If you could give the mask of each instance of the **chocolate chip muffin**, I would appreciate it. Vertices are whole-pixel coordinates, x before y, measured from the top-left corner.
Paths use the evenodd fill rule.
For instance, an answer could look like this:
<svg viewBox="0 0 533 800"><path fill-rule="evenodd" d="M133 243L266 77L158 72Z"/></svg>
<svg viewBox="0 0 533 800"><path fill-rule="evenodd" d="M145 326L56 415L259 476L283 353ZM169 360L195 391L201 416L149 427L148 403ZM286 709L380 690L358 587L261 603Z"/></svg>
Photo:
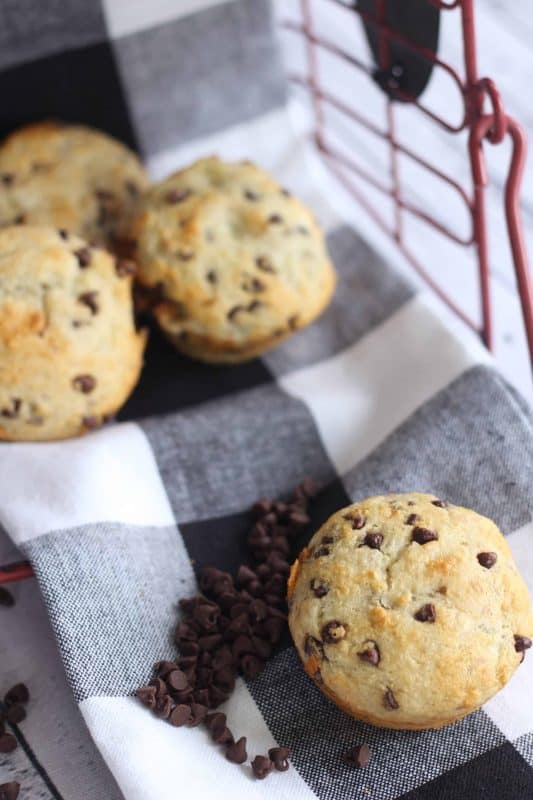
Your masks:
<svg viewBox="0 0 533 800"><path fill-rule="evenodd" d="M326 250L323 235L309 210L276 183L266 172L249 162L228 163L213 157L199 161L155 186L146 194L124 237L135 245L135 258L139 267L139 278L161 328L178 349L193 357L210 362L239 362L253 357L281 341L316 318L329 303L335 286L335 274Z"/></svg>
<svg viewBox="0 0 533 800"><path fill-rule="evenodd" d="M0 440L43 440L70 437L99 426L106 416L114 414L123 403L136 383L140 372L146 334L135 330L131 297L132 263L115 258L105 251L90 246L81 238L50 228L34 226L14 226L0 230Z"/></svg>
<svg viewBox="0 0 533 800"><path fill-rule="evenodd" d="M117 225L130 210L137 197L148 185L147 175L137 156L121 143L98 131L79 125L64 125L52 122L40 122L15 131L0 145L0 225L27 224L49 225L76 233L90 241L109 248L114 248Z"/></svg>
<svg viewBox="0 0 533 800"><path fill-rule="evenodd" d="M289 580L289 625L297 649L306 670L323 692L350 715L379 726L406 729L438 728L471 713L504 686L523 659L533 637L533 615L527 589L515 565L508 544L492 521L466 508L450 505L434 496L414 493L373 497L338 511L319 529L293 566Z"/></svg>

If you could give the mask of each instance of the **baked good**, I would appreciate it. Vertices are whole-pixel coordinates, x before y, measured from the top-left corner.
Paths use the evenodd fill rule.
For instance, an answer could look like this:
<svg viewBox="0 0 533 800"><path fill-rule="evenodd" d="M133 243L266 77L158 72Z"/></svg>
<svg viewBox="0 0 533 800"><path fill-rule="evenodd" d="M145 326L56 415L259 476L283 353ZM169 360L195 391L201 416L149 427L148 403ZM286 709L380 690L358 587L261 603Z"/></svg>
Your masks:
<svg viewBox="0 0 533 800"><path fill-rule="evenodd" d="M309 210L279 186L266 172L249 162L229 163L213 157L199 161L150 189L142 199L124 237L135 245L134 256L139 268L138 279L151 299L153 311L162 329L179 350L193 357L212 362L236 362L251 358L282 340L317 317L329 303L335 286L335 274L326 250L323 235Z"/></svg>
<svg viewBox="0 0 533 800"><path fill-rule="evenodd" d="M117 225L130 210L138 195L149 185L147 175L137 156L124 145L101 132L79 125L68 125L52 122L39 122L15 131L0 145L0 225L25 224L49 225L76 233L93 243L114 248Z"/></svg>
<svg viewBox="0 0 533 800"><path fill-rule="evenodd" d="M411 729L438 728L471 713L504 686L521 662L533 636L533 615L527 588L514 563L509 546L493 522L469 509L447 504L432 495L413 493L372 497L336 512L316 533L293 566L289 581L289 624L294 641L305 668L328 697L352 716L382 727Z"/></svg>
<svg viewBox="0 0 533 800"><path fill-rule="evenodd" d="M80 238L51 228L35 226L12 226L0 230L0 438L11 440L41 440L66 438L96 427L123 404L139 378L146 335L135 330L131 295L132 265L88 244Z"/></svg>

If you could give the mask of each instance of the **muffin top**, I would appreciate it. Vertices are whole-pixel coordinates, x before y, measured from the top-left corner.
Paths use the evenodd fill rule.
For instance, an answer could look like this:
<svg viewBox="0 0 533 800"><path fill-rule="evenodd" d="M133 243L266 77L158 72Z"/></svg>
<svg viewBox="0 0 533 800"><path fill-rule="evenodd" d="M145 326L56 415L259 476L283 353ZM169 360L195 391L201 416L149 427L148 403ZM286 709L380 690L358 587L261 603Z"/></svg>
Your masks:
<svg viewBox="0 0 533 800"><path fill-rule="evenodd" d="M139 193L148 186L148 178L137 156L124 145L103 133L80 125L67 125L54 122L40 122L20 129L11 134L0 146L0 225L27 224L49 225L76 233L90 241L113 248L115 241L117 226L130 210Z"/></svg>
<svg viewBox="0 0 533 800"><path fill-rule="evenodd" d="M507 682L531 644L533 617L528 591L515 565L508 544L493 522L469 509L450 505L431 495L415 493L373 497L344 508L332 516L315 535L294 564L289 581L289 624L294 641L306 670L329 697L350 714L377 725L396 728L439 727L464 716L486 701Z"/></svg>
<svg viewBox="0 0 533 800"><path fill-rule="evenodd" d="M87 243L79 237L49 228L34 226L14 226L0 230L0 439L44 439L70 436L97 425L104 415L114 412L122 403L138 378L146 334L135 329L131 291L133 265Z"/></svg>
<svg viewBox="0 0 533 800"><path fill-rule="evenodd" d="M141 200L125 235L135 246L134 255L139 267L138 280L154 292L153 310L161 326L180 349L210 356L208 360L231 360L257 353L313 320L329 302L335 285L334 271L327 253L322 233L311 213L303 204L280 187L270 175L250 162L228 163L214 157L201 160L151 188Z"/></svg>

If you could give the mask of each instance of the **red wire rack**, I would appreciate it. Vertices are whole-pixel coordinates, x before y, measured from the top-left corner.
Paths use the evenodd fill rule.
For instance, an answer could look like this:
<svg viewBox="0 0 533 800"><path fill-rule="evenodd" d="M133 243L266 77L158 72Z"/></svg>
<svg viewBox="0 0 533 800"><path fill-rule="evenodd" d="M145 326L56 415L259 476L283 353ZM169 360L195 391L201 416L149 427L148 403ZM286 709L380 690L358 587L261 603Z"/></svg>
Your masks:
<svg viewBox="0 0 533 800"><path fill-rule="evenodd" d="M455 83L462 99L461 120L455 126L431 109L421 99L408 95L390 73L385 118L382 126L324 86L318 60L321 51L341 59L344 63L374 79L375 70L350 52L317 32L312 0L300 0L302 22L282 21L282 27L303 35L306 47L307 74L289 76L292 81L310 90L314 112L314 141L329 167L350 194L362 205L377 224L396 244L407 260L434 291L460 318L479 334L489 350L493 345L493 326L485 198L488 180L483 147L486 142L495 145L509 137L513 146L505 188L505 215L530 357L533 361L533 285L529 270L520 209L520 189L527 148L526 135L518 122L506 113L495 81L478 75L475 31L474 0L425 0L445 13L455 12L461 15L464 65L464 75L433 53L387 23L387 0L375 0L375 15L356 6L349 6L341 0L327 1L357 15L377 34L379 69L385 76L392 66L391 45L396 42L427 62L444 70ZM416 217L459 246L473 248L478 269L481 304L481 325L475 322L432 277L406 241L403 224L405 215ZM395 98L410 104L451 136L467 131L470 168L470 185L465 187L411 148L399 142L396 133ZM466 208L470 224L469 235L462 236L419 206L404 198L398 166L399 153L456 191ZM388 143L390 184L363 168L330 141L325 109L333 108L352 123ZM364 191L364 183L392 199L394 212L392 225Z"/></svg>
<svg viewBox="0 0 533 800"><path fill-rule="evenodd" d="M398 142L396 135L394 99L387 100L385 126L382 127L321 85L317 55L322 48L373 79L373 70L355 56L315 32L312 0L301 0L302 23L287 21L281 24L305 37L308 67L308 75L290 75L291 79L311 91L315 116L314 140L334 173L350 193L395 242L408 261L452 310L481 336L488 348L492 346L492 315L485 205L487 178L483 148L484 143L498 144L508 136L512 142L512 153L505 188L505 214L530 355L533 359L533 286L530 278L519 203L520 188L526 153L526 136L518 122L506 114L497 88L491 78L478 78L473 0L425 0L445 12L455 10L461 14L464 49L464 78L450 65L400 32L390 27L386 22L387 0L376 0L376 17L356 7L351 9L376 31L379 44L379 68L386 71L391 65L390 48L391 42L398 42L427 61L444 69L456 83L463 101L461 121L454 126L396 85L389 87L400 100L410 103L452 136L468 130L468 153L471 169L471 186L466 188L412 149ZM481 328L468 316L433 279L406 243L403 232L403 214L414 215L460 246L474 248L479 272L482 316ZM466 236L459 235L423 209L404 199L398 168L398 157L401 153L455 189L464 202L471 220L471 232ZM389 144L391 187L358 165L328 142L324 108L329 104L353 122ZM366 182L391 198L394 204L394 225L390 225L379 209L369 201L354 179ZM0 568L0 584L18 581L33 576L32 568L26 561ZM341 0L327 0L333 4L348 8ZM484 111L488 99L490 111Z"/></svg>

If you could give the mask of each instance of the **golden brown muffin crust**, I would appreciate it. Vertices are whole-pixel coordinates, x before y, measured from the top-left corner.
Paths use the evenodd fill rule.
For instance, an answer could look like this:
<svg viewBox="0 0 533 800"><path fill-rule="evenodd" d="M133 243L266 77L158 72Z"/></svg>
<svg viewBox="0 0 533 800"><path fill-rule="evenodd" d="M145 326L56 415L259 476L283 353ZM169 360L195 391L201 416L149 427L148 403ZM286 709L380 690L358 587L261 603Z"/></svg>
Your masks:
<svg viewBox="0 0 533 800"><path fill-rule="evenodd" d="M329 698L353 716L384 727L413 729L444 726L475 710L504 686L520 663L533 632L533 615L528 591L514 563L509 546L494 523L471 510L447 504L430 495L413 493L369 498L337 512L317 532L292 569L289 581L289 624L294 641L305 668Z"/></svg>

